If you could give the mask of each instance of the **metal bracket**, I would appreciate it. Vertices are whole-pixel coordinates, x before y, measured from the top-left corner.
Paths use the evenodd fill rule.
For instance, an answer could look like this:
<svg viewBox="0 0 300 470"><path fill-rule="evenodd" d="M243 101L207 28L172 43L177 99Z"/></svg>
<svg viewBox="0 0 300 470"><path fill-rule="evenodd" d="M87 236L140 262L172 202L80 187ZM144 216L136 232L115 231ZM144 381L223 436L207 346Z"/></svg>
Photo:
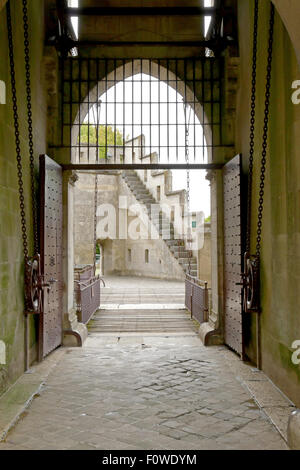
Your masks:
<svg viewBox="0 0 300 470"><path fill-rule="evenodd" d="M47 287L50 291L51 284L56 281L51 278L49 282L45 282L42 274L41 273L41 267L40 256L39 254L29 259L26 265L26 278L25 289L26 309L25 314L40 314L42 309L42 294L43 288Z"/></svg>
<svg viewBox="0 0 300 470"><path fill-rule="evenodd" d="M260 294L259 257L255 255L250 255L247 251L244 255L244 271L241 275L242 279L242 282L236 284L243 286L243 310L247 313L260 313Z"/></svg>

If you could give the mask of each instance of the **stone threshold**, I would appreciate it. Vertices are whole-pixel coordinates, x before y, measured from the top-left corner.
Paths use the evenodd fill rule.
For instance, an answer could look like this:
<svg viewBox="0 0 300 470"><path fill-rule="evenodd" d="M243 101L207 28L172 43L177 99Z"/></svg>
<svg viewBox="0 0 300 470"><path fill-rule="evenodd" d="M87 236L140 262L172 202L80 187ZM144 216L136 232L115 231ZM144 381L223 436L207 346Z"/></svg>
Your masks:
<svg viewBox="0 0 300 470"><path fill-rule="evenodd" d="M99 311L106 310L186 310L186 308L184 304L156 304L146 303L144 304L138 303L134 304L101 304Z"/></svg>
<svg viewBox="0 0 300 470"><path fill-rule="evenodd" d="M40 395L39 393L49 375L62 358L66 351L64 348L60 348L53 352L40 363L35 364L26 372L12 385L8 389L4 394L0 396L0 442L4 440L9 432L17 423L22 417L33 400Z"/></svg>
<svg viewBox="0 0 300 470"><path fill-rule="evenodd" d="M108 332L95 332L91 331L89 334L89 338L98 339L101 335L101 338L107 337L108 338L115 338L116 342L121 344L122 340L129 338L160 338L176 338L181 337L179 338L193 337L198 338L197 333L192 331L190 332L157 332L159 333L151 332L145 332L141 331L137 332L112 332L114 333Z"/></svg>
<svg viewBox="0 0 300 470"><path fill-rule="evenodd" d="M262 371L248 364L241 361L240 358L227 348L224 352L227 360L228 366L234 373L237 379L250 394L257 405L267 418L275 427L285 441L288 442L288 425L291 414L297 409L293 403L289 399Z"/></svg>

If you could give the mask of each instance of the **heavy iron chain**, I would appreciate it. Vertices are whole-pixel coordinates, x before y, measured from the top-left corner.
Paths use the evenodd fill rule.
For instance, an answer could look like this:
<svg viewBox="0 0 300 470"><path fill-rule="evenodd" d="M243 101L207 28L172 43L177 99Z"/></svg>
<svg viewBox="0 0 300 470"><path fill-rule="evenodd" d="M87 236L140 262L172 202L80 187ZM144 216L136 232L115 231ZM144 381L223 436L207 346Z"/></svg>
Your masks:
<svg viewBox="0 0 300 470"><path fill-rule="evenodd" d="M257 232L256 247L256 255L259 259L261 251L262 218L263 216L264 191L266 166L267 153L269 123L270 105L271 78L272 66L273 48L274 32L275 12L275 8L272 2L271 3L270 23L269 30L268 57L267 62L267 72L266 85L265 100L264 123L263 134L262 153L261 162L260 185L259 197L258 216Z"/></svg>
<svg viewBox="0 0 300 470"><path fill-rule="evenodd" d="M23 250L25 261L25 266L27 263L29 258L28 247L28 242L26 226L26 220L25 205L23 181L22 158L20 144L20 136L19 125L18 110L16 86L14 55L14 49L11 18L10 1L6 4L8 39L11 81L11 85L13 108L13 112L15 135L16 156L17 164L17 173L19 194L19 198L21 221L21 225L23 245ZM25 281L26 277L27 270L25 270Z"/></svg>
<svg viewBox="0 0 300 470"><path fill-rule="evenodd" d="M95 184L94 203L94 249L94 275L96 275L96 263L97 243L97 215L98 195L98 176L96 173L95 178Z"/></svg>
<svg viewBox="0 0 300 470"><path fill-rule="evenodd" d="M248 186L247 213L247 221L246 244L246 251L250 254L251 244L251 211L252 193L253 171L254 155L255 133L255 126L256 104L256 87L257 65L257 55L258 33L258 25L259 9L258 4L259 0L255 0L254 15L254 22L253 45L252 72L251 106L250 133L250 146L249 163Z"/></svg>
<svg viewBox="0 0 300 470"><path fill-rule="evenodd" d="M192 236L190 224L190 170L188 169L186 170L187 190L187 199L186 197L187 204L188 222L187 235L188 255L189 253L188 260L188 274L191 275L191 261L192 253L191 248L192 240ZM185 124L185 160L187 165L189 165L189 129L191 113L191 107L189 113L189 117L187 120L187 114L188 106L186 102L184 102Z"/></svg>
<svg viewBox="0 0 300 470"><path fill-rule="evenodd" d="M97 243L97 217L98 195L98 175L96 172L95 177L94 202L94 241L93 239L94 247L94 260L93 258L94 275L96 275L96 265ZM95 118L94 106L92 109L93 114L94 122L96 122L96 141L97 161L98 159L98 153L99 125L100 118L99 111L99 103L98 100L96 105L97 107L96 111L97 113L97 117Z"/></svg>
<svg viewBox="0 0 300 470"><path fill-rule="evenodd" d="M19 196L23 250L25 266L24 274L26 290L25 301L25 312L31 311L31 307L29 297L29 288L31 281L31 265L29 255L26 217L23 178L23 170L20 137L18 109L16 85L16 81L14 57L14 49L10 2L9 0L6 5L7 27L8 36L9 56L11 80L11 85L13 108L13 113L15 136L16 155L17 165L17 173ZM33 140L31 103L29 45L28 25L27 2L23 0L24 45L26 80L27 102L28 125L29 141L30 167L33 216L34 228L34 249L36 255L38 251L37 215L35 199L34 169Z"/></svg>
<svg viewBox="0 0 300 470"><path fill-rule="evenodd" d="M27 0L23 0L23 16L24 38L24 48L25 64L26 84L27 106L28 133L29 153L30 166L31 188L31 193L32 213L33 223L34 245L34 253L37 254L39 250L38 235L37 209L35 187L35 177L34 172L35 168L34 163L34 154L33 135L31 93L31 77L30 68L29 45L28 17Z"/></svg>

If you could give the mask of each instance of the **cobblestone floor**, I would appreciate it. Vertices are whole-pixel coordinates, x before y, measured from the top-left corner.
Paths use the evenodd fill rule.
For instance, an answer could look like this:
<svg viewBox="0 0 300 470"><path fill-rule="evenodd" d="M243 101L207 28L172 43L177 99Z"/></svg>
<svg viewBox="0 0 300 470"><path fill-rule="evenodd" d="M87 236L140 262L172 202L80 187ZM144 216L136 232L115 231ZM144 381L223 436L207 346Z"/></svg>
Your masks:
<svg viewBox="0 0 300 470"><path fill-rule="evenodd" d="M236 377L235 369L228 366L228 359L237 362L236 356L224 347L203 347L197 335L179 336L105 336L92 332L83 349L69 348L48 378L40 394L32 403L23 417L0 446L0 450L11 449L163 449L287 449L285 442L275 428L268 420Z"/></svg>
<svg viewBox="0 0 300 470"><path fill-rule="evenodd" d="M223 346L204 348L196 332L196 326L185 310L176 308L175 304L184 302L184 283L149 279L107 277L101 304L107 303L107 309L98 311L90 325L88 339L83 348L68 348L48 376L39 394L33 401L20 420L0 445L0 450L19 449L103 449L107 450L144 449L287 449L285 441L255 402L241 379L243 375L256 383L260 380L254 370L244 365L242 374L239 370L241 363L236 355Z"/></svg>

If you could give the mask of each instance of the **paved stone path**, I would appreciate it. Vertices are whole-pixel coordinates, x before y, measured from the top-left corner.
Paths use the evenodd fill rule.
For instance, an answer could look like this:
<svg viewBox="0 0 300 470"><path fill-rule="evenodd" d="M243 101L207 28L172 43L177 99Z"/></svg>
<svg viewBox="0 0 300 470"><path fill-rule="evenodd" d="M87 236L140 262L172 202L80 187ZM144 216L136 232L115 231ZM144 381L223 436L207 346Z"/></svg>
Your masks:
<svg viewBox="0 0 300 470"><path fill-rule="evenodd" d="M155 337L117 337L91 334L84 349L69 349L49 377L39 396L33 402L24 417L8 435L6 441L0 444L0 450L11 449L161 449L165 450L180 449L285 449L286 445L280 435L251 398L249 392L244 389L229 365L230 360L237 361L236 357L224 347L204 348L197 336Z"/></svg>
<svg viewBox="0 0 300 470"><path fill-rule="evenodd" d="M242 376L259 384L257 371L241 363L236 355L223 346L205 348L197 335L195 324L191 321L187 312L180 310L160 310L156 308L130 310L123 304L124 309L110 310L99 312L91 323L89 337L83 348L68 348L51 372L40 392L15 427L8 434L5 442L0 443L0 450L19 449L91 449L119 450L147 449L171 450L180 449L287 449L286 444L264 413L256 404L241 380ZM150 289L149 283L156 282L151 279L141 292L142 296ZM169 290L168 295L172 295L171 284L166 284ZM174 284L173 295L179 287ZM260 384L272 386L268 381Z"/></svg>
<svg viewBox="0 0 300 470"><path fill-rule="evenodd" d="M115 276L110 276L105 278L106 287L101 289L101 305L116 304L122 305L126 304L130 305L135 304L184 304L184 297L185 287L184 282L176 281L170 281L148 278L131 277L123 276L119 277Z"/></svg>

